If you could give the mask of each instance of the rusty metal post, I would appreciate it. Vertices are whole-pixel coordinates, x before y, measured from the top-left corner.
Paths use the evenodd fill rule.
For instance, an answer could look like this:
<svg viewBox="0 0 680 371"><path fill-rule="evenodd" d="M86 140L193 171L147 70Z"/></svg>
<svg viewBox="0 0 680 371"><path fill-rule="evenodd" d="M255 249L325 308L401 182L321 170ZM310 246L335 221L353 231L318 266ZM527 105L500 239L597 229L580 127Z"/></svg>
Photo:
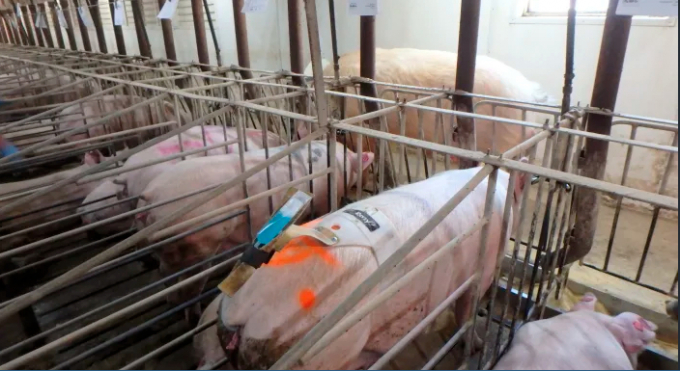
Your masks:
<svg viewBox="0 0 680 371"><path fill-rule="evenodd" d="M1 22L0 26L1 30L0 35L0 41L5 44L9 44L9 37L8 30L7 30L5 22L4 17L0 17L0 22Z"/></svg>
<svg viewBox="0 0 680 371"><path fill-rule="evenodd" d="M233 6L234 20L237 49L238 65L247 69L251 67L249 56L248 39L246 17L246 15L241 12L244 4L244 0L233 0L232 2ZM244 79L251 79L253 74L249 71L241 71L241 74ZM250 84L245 86L251 86Z"/></svg>
<svg viewBox="0 0 680 371"><path fill-rule="evenodd" d="M201 0L191 0L191 5L196 41L197 51L199 62L203 65L200 67L202 71L207 71L209 68L205 65L209 64L209 58L206 35L204 16L203 5Z"/></svg>
<svg viewBox="0 0 680 371"><path fill-rule="evenodd" d="M339 58L337 43L337 32L335 14L335 7L334 0L329 0L329 11L331 31L331 39L333 60L334 76L336 81L339 80Z"/></svg>
<svg viewBox="0 0 680 371"><path fill-rule="evenodd" d="M143 17L143 13L140 0L130 0L134 20L135 28L139 46L140 54L145 57L152 58L152 54L149 39L147 34Z"/></svg>
<svg viewBox="0 0 680 371"><path fill-rule="evenodd" d="M80 31L83 43L84 50L87 51L92 51L91 43L89 38L89 34L87 28L78 12L76 7L76 16ZM77 8L78 3L74 0L74 4Z"/></svg>
<svg viewBox="0 0 680 371"><path fill-rule="evenodd" d="M14 41L15 45L22 45L23 43L22 34L18 27L21 27L17 24L13 25L11 21L12 18L15 17L12 10L6 12L5 20L8 28L10 32L12 40Z"/></svg>
<svg viewBox="0 0 680 371"><path fill-rule="evenodd" d="M57 9L56 1L51 3L49 7L51 10L51 14L55 31L57 42L58 47L62 49L66 49L64 40L59 21Z"/></svg>
<svg viewBox="0 0 680 371"><path fill-rule="evenodd" d="M31 31L33 24L29 11L27 6L21 7L22 9L22 14L24 19L25 33L27 34L28 38L28 43L33 46L37 46L36 39L34 35L34 30L33 32Z"/></svg>
<svg viewBox="0 0 680 371"><path fill-rule="evenodd" d="M375 78L375 16L360 16L360 76L374 80ZM377 93L374 84L366 83L360 84L360 92L362 96L376 97ZM372 112L378 109L377 103L372 101L364 101L366 112Z"/></svg>
<svg viewBox="0 0 680 371"><path fill-rule="evenodd" d="M473 92L475 76L476 60L481 0L462 0L461 7L461 17L459 30L458 55L456 78L455 87L456 91ZM475 137L475 128L474 119L470 118L456 117L457 125L457 140L461 148L468 149L474 149ZM454 109L459 111L472 113L473 109L472 97L455 95L453 99ZM459 158L459 165L461 169L469 168L477 166L475 161ZM484 148L480 150L488 150Z"/></svg>
<svg viewBox="0 0 680 371"><path fill-rule="evenodd" d="M60 0L60 4L68 27L66 29L67 37L69 41L70 49L75 51L78 50L75 35L73 23L69 9L70 4L68 0Z"/></svg>
<svg viewBox="0 0 680 371"><path fill-rule="evenodd" d="M118 54L123 55L127 55L126 49L122 26L116 26L114 16L115 18L116 0L109 0L109 4L114 34L116 42Z"/></svg>
<svg viewBox="0 0 680 371"><path fill-rule="evenodd" d="M24 12L24 16L28 18L27 24L30 24L32 26L33 32L37 41L39 46L45 47L45 43L41 31L37 26L35 22L35 18L37 14L37 10L36 6L34 2L27 5L27 7L30 12L30 15L28 14L29 12L27 11Z"/></svg>
<svg viewBox="0 0 680 371"><path fill-rule="evenodd" d="M30 33L29 33L26 25L24 24L22 19L16 15L16 9L19 5L13 1L13 7L12 12L15 13L11 16L16 19L16 30L23 45L35 45L35 42L31 43Z"/></svg>
<svg viewBox="0 0 680 371"><path fill-rule="evenodd" d="M0 18L2 19L3 25L5 28L7 33L8 43L12 43L13 44L18 45L15 38L13 29L10 22L7 19L7 12L3 11L0 11Z"/></svg>
<svg viewBox="0 0 680 371"><path fill-rule="evenodd" d="M45 38L46 43L50 48L54 48L54 43L49 25L47 22L47 18L48 10L47 5L44 3L40 4L38 4L38 7L43 16L44 22L45 22L47 27L43 28L42 29L44 38ZM55 28L58 27L58 24L55 24Z"/></svg>
<svg viewBox="0 0 680 371"><path fill-rule="evenodd" d="M176 48L175 50L174 36L172 26L172 20L168 19L160 19L161 25L164 44L167 59L173 61L177 61ZM165 0L158 0L159 9L163 9L162 8L165 3ZM171 65L175 65L173 62Z"/></svg>
<svg viewBox="0 0 680 371"><path fill-rule="evenodd" d="M97 0L87 0L86 2L89 6L90 12L95 29L99 46L99 51L102 53L108 53L108 50L105 36L102 24L100 11L99 4ZM113 19L113 13L112 16Z"/></svg>
<svg viewBox="0 0 680 371"><path fill-rule="evenodd" d="M291 72L302 74L304 71L303 63L304 59L303 48L303 40L301 30L300 5L301 0L288 0L288 24L289 38L290 62ZM295 85L302 86L304 85L304 79L300 77L294 77L293 81Z"/></svg>
<svg viewBox="0 0 680 371"><path fill-rule="evenodd" d="M615 107L632 20L632 16L619 16L615 14L618 0L610 0L606 18L591 102L592 107L613 111ZM578 186L575 205L576 220L566 259L566 264L579 260L587 254L591 249L597 224L597 218L599 206L599 196L595 190ZM587 138L578 166L583 176L602 180L605 172L609 141ZM594 114L587 114L587 131L604 135L610 135L612 120L612 116Z"/></svg>

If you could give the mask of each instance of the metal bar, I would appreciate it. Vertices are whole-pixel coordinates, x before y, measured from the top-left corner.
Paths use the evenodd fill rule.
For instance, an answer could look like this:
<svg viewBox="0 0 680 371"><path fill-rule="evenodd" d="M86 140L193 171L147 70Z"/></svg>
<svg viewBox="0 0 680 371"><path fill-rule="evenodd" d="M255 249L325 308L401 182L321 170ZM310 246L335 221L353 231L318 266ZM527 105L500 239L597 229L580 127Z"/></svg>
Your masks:
<svg viewBox="0 0 680 371"><path fill-rule="evenodd" d="M260 163L245 171L238 176L202 195L178 210L136 233L132 236L106 250L51 281L13 302L0 310L0 324L13 314L87 273L90 269L115 257L124 251L145 239L149 236L170 224L178 218L215 197L246 179L303 146L323 134L319 131L308 136L275 154L267 160Z"/></svg>
<svg viewBox="0 0 680 371"><path fill-rule="evenodd" d="M87 29L87 27L80 16L76 15L77 23L78 23L82 39L84 49L89 52L92 51L91 42L90 43L89 33ZM77 6L79 1L86 1L84 0L73 0L75 5Z"/></svg>
<svg viewBox="0 0 680 371"><path fill-rule="evenodd" d="M122 26L115 24L115 16L116 8L118 7L118 3L114 0L109 0L109 5L114 35L118 52L118 54L123 55L127 55L124 36Z"/></svg>
<svg viewBox="0 0 680 371"><path fill-rule="evenodd" d="M488 165L483 168L471 179L448 201L391 255L341 303L330 313L324 317L300 340L287 351L270 369L287 369L291 367L327 332L340 320L380 282L391 269L405 258L425 236L429 234L441 221L445 217L469 195L477 185L481 183L494 168Z"/></svg>
<svg viewBox="0 0 680 371"><path fill-rule="evenodd" d="M167 295L211 275L233 263L235 263L240 255L233 257L226 261L207 269L176 284L122 309L116 312L79 329L69 334L39 348L12 360L0 366L0 369L13 369L44 356L69 344L78 339L105 328L111 324L128 318L138 311L146 308L155 303L165 299ZM8 307L4 307L3 311Z"/></svg>
<svg viewBox="0 0 680 371"><path fill-rule="evenodd" d="M47 7L46 3L37 4L42 16L45 23L44 28L42 28L44 38L48 47L54 48L54 43L47 19L48 14ZM60 26L57 22L53 25L57 28Z"/></svg>
<svg viewBox="0 0 680 371"><path fill-rule="evenodd" d="M203 0L203 4L208 22L210 29L214 47L216 56L217 66L220 67L222 66L222 62L220 49L215 29L210 11L208 0Z"/></svg>
<svg viewBox="0 0 680 371"><path fill-rule="evenodd" d="M37 13L36 6L34 0L27 5L27 10L24 14L25 18L27 18L27 25L31 25L32 30L35 37L40 47L45 47L45 43L42 34L40 30L37 26L35 20ZM29 13L30 10L30 15Z"/></svg>
<svg viewBox="0 0 680 371"><path fill-rule="evenodd" d="M207 44L203 11L203 5L201 0L191 0L191 4L193 21L196 40L196 44L199 63L207 65L209 62L208 48ZM202 71L207 71L210 69L203 65L202 64L200 67Z"/></svg>
<svg viewBox="0 0 680 371"><path fill-rule="evenodd" d="M58 12L57 2L56 0L53 2L51 2L49 6L51 10L51 14L58 47L62 49L66 49L65 43L61 28L61 25L59 21ZM47 9L44 10L47 11Z"/></svg>
<svg viewBox="0 0 680 371"><path fill-rule="evenodd" d="M98 0L86 0L87 5L88 4L90 12L95 29L99 46L99 52L104 53L108 53L108 50L105 36L102 24L101 17ZM111 13L112 18L113 20L113 13Z"/></svg>
<svg viewBox="0 0 680 371"><path fill-rule="evenodd" d="M166 56L170 61L176 61L177 59L176 51L175 47L174 36L171 19L160 19L161 26L164 44ZM158 0L159 9L162 9L166 1L164 0ZM170 62L169 65L173 66L177 64L173 62Z"/></svg>
<svg viewBox="0 0 680 371"><path fill-rule="evenodd" d="M591 100L591 106L610 110L614 110L622 73L624 60L633 16L616 16L617 0L610 0L605 23L593 93ZM577 188L575 205L576 217L574 232L565 261L565 265L569 264L580 259L586 255L592 247L597 221L597 216L599 209L599 198L597 193L594 189ZM604 175L609 143L608 141L586 138L583 161L578 165L583 176L596 179L602 179ZM587 131L608 136L611 131L612 117L595 114L587 114Z"/></svg>
<svg viewBox="0 0 680 371"><path fill-rule="evenodd" d="M337 31L335 15L335 7L334 0L329 0L330 25L331 29L331 38L333 61L334 77L337 82L339 79L339 60L340 58L338 53L337 38Z"/></svg>
<svg viewBox="0 0 680 371"><path fill-rule="evenodd" d="M302 23L300 17L300 4L301 0L287 0L288 18L289 46L291 71L294 73L300 74L304 73L303 61L304 61L303 39L301 31ZM304 79L300 76L294 76L293 79L294 84L303 87L305 86ZM304 102L304 99L299 100Z"/></svg>
<svg viewBox="0 0 680 371"><path fill-rule="evenodd" d="M576 6L576 0L570 0L570 4L568 12L567 21L566 50L566 62L564 80L563 94L561 112L563 114L567 113L570 109L570 101L572 90L572 83L574 76L574 52L575 34L576 12L575 8Z"/></svg>
<svg viewBox="0 0 680 371"><path fill-rule="evenodd" d="M458 57L455 87L456 91L473 92L474 85L479 25L481 0L465 0L461 2L461 10L458 46ZM460 116L457 117L458 141L460 147L466 149L476 150L475 142L475 120ZM471 97L455 95L454 98L454 110L471 113L473 108L472 99ZM477 164L468 159L460 158L459 167L462 169L474 167Z"/></svg>
<svg viewBox="0 0 680 371"><path fill-rule="evenodd" d="M130 0L130 4L132 8L133 17L140 53L144 57L152 58L152 53L150 43L146 29L143 17L144 17L141 0Z"/></svg>
<svg viewBox="0 0 680 371"><path fill-rule="evenodd" d="M69 41L70 49L76 52L78 49L76 40L75 35L73 22L71 17L71 13L69 10L69 0L55 0L60 2L60 7L63 11L64 17L66 21L68 27L66 29L67 37Z"/></svg>

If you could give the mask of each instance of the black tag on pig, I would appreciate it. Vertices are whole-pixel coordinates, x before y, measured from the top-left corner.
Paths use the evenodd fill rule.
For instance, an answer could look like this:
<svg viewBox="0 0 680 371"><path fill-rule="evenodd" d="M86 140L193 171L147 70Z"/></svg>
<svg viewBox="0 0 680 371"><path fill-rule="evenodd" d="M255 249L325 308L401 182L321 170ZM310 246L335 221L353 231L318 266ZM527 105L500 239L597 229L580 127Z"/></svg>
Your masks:
<svg viewBox="0 0 680 371"><path fill-rule="evenodd" d="M378 223L370 216L364 211L351 209L344 210L344 212L353 216L362 222L371 233L376 230L380 227Z"/></svg>

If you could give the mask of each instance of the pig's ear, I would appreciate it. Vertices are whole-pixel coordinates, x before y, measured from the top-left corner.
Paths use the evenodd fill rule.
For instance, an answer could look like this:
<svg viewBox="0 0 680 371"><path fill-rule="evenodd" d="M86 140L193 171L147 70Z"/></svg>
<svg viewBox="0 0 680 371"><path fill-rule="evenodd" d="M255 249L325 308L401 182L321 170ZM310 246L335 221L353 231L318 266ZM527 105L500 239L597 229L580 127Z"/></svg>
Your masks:
<svg viewBox="0 0 680 371"><path fill-rule="evenodd" d="M117 190L116 195L118 200L121 200L128 197L128 193L127 182L126 180L114 179L113 178L112 182L117 185L122 187Z"/></svg>
<svg viewBox="0 0 680 371"><path fill-rule="evenodd" d="M358 169L363 172L365 170L373 163L375 157L374 153L370 152L363 152L360 159L358 158L358 154L356 154L357 160L358 165L359 165Z"/></svg>
<svg viewBox="0 0 680 371"><path fill-rule="evenodd" d="M615 317L611 329L613 333L619 340L623 346L624 350L629 354L636 354L641 351L655 339L657 326L653 323L646 320L637 314L626 312Z"/></svg>
<svg viewBox="0 0 680 371"><path fill-rule="evenodd" d="M104 156L97 150L93 151L91 151L86 153L84 157L84 164L89 165L95 165L99 163L103 160Z"/></svg>
<svg viewBox="0 0 680 371"><path fill-rule="evenodd" d="M572 311L587 310L594 311L597 300L596 296L592 293L588 292L583 295L583 296L580 301L573 306L571 310Z"/></svg>
<svg viewBox="0 0 680 371"><path fill-rule="evenodd" d="M514 192L515 200L520 200L521 196L523 193L525 182L528 176L529 176L527 173L523 172L517 171L517 174L515 178L515 183ZM525 163L529 163L529 161L527 157L522 157L519 162Z"/></svg>

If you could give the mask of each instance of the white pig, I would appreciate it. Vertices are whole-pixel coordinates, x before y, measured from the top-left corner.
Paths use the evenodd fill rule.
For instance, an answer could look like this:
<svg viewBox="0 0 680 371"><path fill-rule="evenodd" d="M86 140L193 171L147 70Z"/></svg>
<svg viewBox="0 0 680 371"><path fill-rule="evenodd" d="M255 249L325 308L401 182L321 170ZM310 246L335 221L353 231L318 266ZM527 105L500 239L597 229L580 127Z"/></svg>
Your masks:
<svg viewBox="0 0 680 371"><path fill-rule="evenodd" d="M1 219L9 219L1 222L4 232L15 232L39 224L58 219L74 214L74 207L78 204L72 203L54 208L48 206L79 198L84 197L106 179L84 184L67 184L47 194L3 214ZM97 151L85 153L82 166L29 180L2 184L0 188L0 207L7 205L18 199L10 196L29 190L52 185L57 182L84 171L106 159L102 154ZM80 223L80 219L75 217L32 232L20 240L25 241L26 237L34 238L49 236L57 231ZM5 249L11 248L13 244L8 243L0 238L0 245ZM19 215L43 208L47 209L34 214L30 214L24 217L19 217ZM26 220L35 218L37 216L41 218L28 224L23 224Z"/></svg>
<svg viewBox="0 0 680 371"><path fill-rule="evenodd" d="M123 199L140 195L152 179L179 162L181 158L173 160L160 163L120 174L115 179L104 182L87 196L78 212L91 212L82 216L83 223L88 224L103 220L133 210L137 201L117 203ZM236 129L217 126L197 126L184 131L181 135L183 151L189 151L204 147L203 132L205 132L205 144L209 146L221 143L234 141L238 139ZM174 136L143 150L128 158L122 168L136 166L145 162L181 152L178 136ZM263 131L254 129L245 129L246 150L251 150L263 148ZM126 219L97 228L96 232L103 234L113 233L128 229L131 225L131 219ZM219 155L238 152L238 144L230 144L225 153L225 147L219 147L207 151L208 156ZM282 139L274 133L267 132L267 146L274 147L283 144ZM201 152L186 157L190 158L204 156L206 152Z"/></svg>
<svg viewBox="0 0 680 371"><path fill-rule="evenodd" d="M383 49L377 48L376 52L375 81L428 88L454 88L456 78L457 54L445 51L412 49L407 48ZM475 81L472 93L531 102L545 102L550 99L541 89L538 84L529 80L517 70L497 60L480 54L476 59ZM522 128L517 125L496 123L496 133L495 153L502 153L520 143L522 139ZM437 120L434 112L421 111L424 140L444 144L444 132ZM483 120L475 120L477 150L484 151L495 148L492 145L493 134L491 121ZM360 51L355 51L341 56L339 60L340 76L360 76ZM412 138L420 138L418 112L414 109L405 109L405 135ZM496 107L495 116L512 119L521 120L523 115L519 110L506 107ZM386 116L389 133L400 134L400 125L398 114L394 112ZM345 99L346 117L357 116L361 113L356 99ZM482 105L477 108L477 114L493 115L492 106ZM450 128L447 132L451 134L449 143L458 146L455 128ZM543 115L536 114L528 111L527 120L534 121L544 119ZM297 129L301 138L308 134L306 124L300 124ZM329 64L324 67L324 76L333 76L333 65ZM416 95L400 93L398 99L414 100ZM335 115L339 117L336 100L330 100L331 111L336 111ZM382 94L383 99L395 100L394 92ZM442 108L451 109L451 100L442 100ZM378 95L390 86L376 85ZM526 139L534 135L534 130L526 127ZM450 125L449 116L444 115L444 125ZM483 99L474 98L472 103L477 103ZM426 104L436 107L436 101ZM452 156L452 160L458 160Z"/></svg>
<svg viewBox="0 0 680 371"><path fill-rule="evenodd" d="M527 323L518 330L507 352L499 361L494 369L507 370L631 370L636 369L638 354L655 339L657 326L634 313L624 312L614 317L594 311L596 299L592 293L588 293L573 307L572 311L552 318Z"/></svg>
<svg viewBox="0 0 680 371"><path fill-rule="evenodd" d="M140 198L138 207L156 203L230 180L241 173L239 154L193 158L181 162L152 180ZM249 229L246 215L241 215L192 234L162 248L160 252L161 268L162 273L170 273L202 261L216 252L250 241ZM292 169L292 179L298 179L309 174L309 165L308 147L304 146L270 166L272 188L290 182L289 165ZM241 185L233 187L211 201L195 209L176 220L175 224L245 199ZM198 196L192 196L137 214L137 220L143 226L151 224L191 202ZM313 203L316 216L328 212L328 183L326 175L313 179ZM357 154L348 151L348 185L352 186L356 180L358 171L362 171L372 163L374 157L373 153L365 152L360 159ZM250 222L254 231L259 230L271 215L267 197L250 203ZM313 172L318 172L327 168L327 154L328 148L325 141L316 141L311 143L311 159ZM246 180L249 197L267 191L266 171L262 170ZM343 147L338 143L335 159L338 163L336 181L339 196L343 194ZM249 169L265 160L265 150L249 151L244 156L245 168ZM286 190L282 190L272 197L274 210L280 206ZM195 289L201 289L201 284L178 295L177 300L196 293L185 293ZM309 191L309 181L295 186L299 189ZM282 146L270 149L270 156L287 147Z"/></svg>
<svg viewBox="0 0 680 371"><path fill-rule="evenodd" d="M174 104L166 101L158 101L138 108L117 118L112 119L105 123L88 129L86 133L76 134L68 138L67 141L75 141L117 132L156 124L169 121L177 121ZM82 103L68 107L57 113L57 120L62 121L57 127L62 130L71 129L91 123L108 114L124 109L148 99L144 97L124 95L105 95ZM147 140L169 130L169 127L152 129L140 133L143 141ZM180 107L180 116L183 124L191 121L191 116ZM130 140L130 146L137 145L137 140ZM90 118L83 121L83 116Z"/></svg>
<svg viewBox="0 0 680 371"><path fill-rule="evenodd" d="M293 240L273 256L270 262L257 270L220 312L224 325L231 329L225 344L234 344L237 351L233 358L241 369L267 369L321 319L335 308L389 256L407 240L474 176L481 168L443 172L426 180L397 188L349 205L342 209L307 224L322 226L340 233L338 245L326 247L305 237ZM480 231L478 230L374 310L301 367L305 369L353 369L368 366L391 347L448 296L476 272L479 254ZM441 247L473 226L483 215L488 181L484 180L398 265L373 289L359 305L413 268ZM482 290L490 287L500 244L507 239L518 213L510 221L507 236L501 236L501 223L509 179L508 173L499 170L488 234L487 253L483 259ZM472 304L472 290L468 290L455 302L456 323L465 323ZM520 203L524 174L516 177L514 208ZM357 215L356 210L368 210L377 222L372 224L365 216L352 219L344 214ZM369 240L372 233L376 233L375 243L360 242L362 233Z"/></svg>

